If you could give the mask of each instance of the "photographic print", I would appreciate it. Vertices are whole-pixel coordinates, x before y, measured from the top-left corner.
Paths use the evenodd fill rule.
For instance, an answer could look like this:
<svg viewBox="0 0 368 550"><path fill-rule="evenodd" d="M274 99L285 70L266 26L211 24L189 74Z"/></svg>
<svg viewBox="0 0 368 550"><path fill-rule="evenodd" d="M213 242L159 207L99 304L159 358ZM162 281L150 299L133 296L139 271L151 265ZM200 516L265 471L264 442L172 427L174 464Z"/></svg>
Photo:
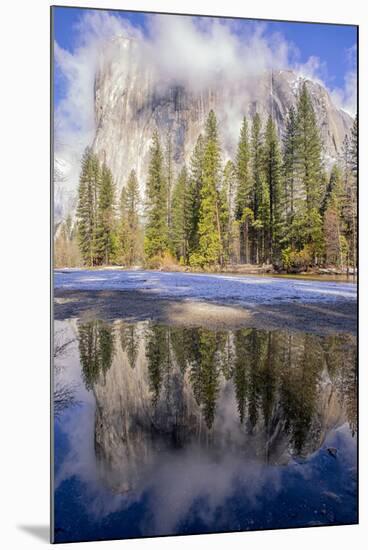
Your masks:
<svg viewBox="0 0 368 550"><path fill-rule="evenodd" d="M350 524L358 523L357 419L358 131L357 100L358 26L155 13L55 6L51 9L52 221L53 241L52 476L52 538L55 543Z"/></svg>

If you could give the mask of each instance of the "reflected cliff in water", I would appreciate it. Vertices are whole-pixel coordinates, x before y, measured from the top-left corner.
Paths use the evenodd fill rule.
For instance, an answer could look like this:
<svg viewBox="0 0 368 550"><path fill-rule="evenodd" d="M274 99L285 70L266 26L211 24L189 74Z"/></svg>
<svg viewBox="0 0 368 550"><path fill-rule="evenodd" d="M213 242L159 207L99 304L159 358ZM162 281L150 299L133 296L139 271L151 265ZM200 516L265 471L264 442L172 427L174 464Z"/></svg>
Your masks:
<svg viewBox="0 0 368 550"><path fill-rule="evenodd" d="M311 335L243 329L236 331L211 331L199 328L187 329L145 324L132 325L122 322L109 325L100 320L78 325L79 350L84 382L88 389L92 389L96 399L95 440L96 454L105 471L106 477L118 480L126 488L134 486L137 469L153 462L157 453L190 445L205 446L210 453L224 448L267 463L286 463L291 456L306 457L321 446L329 430L348 421L353 435L356 429L356 361L352 338L348 336L321 338Z"/></svg>
<svg viewBox="0 0 368 550"><path fill-rule="evenodd" d="M94 320L87 322L75 321L72 329L77 338L74 351L80 366L81 387L89 404L88 414L89 436L84 433L82 438L75 435L85 421L70 409L59 428L67 434L73 430L74 442L65 457L57 483L61 489L72 475L70 469L83 485L86 517L107 521L110 527L87 527L91 538L98 536L108 538L145 535L342 523L356 522L355 487L357 408L356 340L350 335L317 336L308 334L248 329L213 331L201 328L180 328L145 322L133 324L117 321L113 323ZM302 493L307 502L306 509L294 515ZM139 520L136 526L129 514L132 506ZM112 517L120 519L119 526L111 527ZM345 507L341 505L341 490L350 492L344 496ZM67 534L61 532L59 540L68 540ZM79 460L83 465L83 474L76 466ZM124 511L126 522L118 515Z"/></svg>

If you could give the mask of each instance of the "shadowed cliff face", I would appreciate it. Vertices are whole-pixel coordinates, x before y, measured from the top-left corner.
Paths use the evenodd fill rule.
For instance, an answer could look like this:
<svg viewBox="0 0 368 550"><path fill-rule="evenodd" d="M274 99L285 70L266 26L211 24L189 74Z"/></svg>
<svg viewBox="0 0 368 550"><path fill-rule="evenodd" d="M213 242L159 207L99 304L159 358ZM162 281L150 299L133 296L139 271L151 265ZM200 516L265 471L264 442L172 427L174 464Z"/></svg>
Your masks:
<svg viewBox="0 0 368 550"><path fill-rule="evenodd" d="M264 122L271 112L277 123L280 136L284 133L285 118L288 108L295 104L303 79L290 70L277 70L260 74L241 73L232 79L222 79L220 73L209 86L193 81L181 82L163 77L144 58L138 43L131 39L121 37L112 41L101 53L95 77L94 93L95 99L95 135L92 147L101 160L105 159L111 169L119 191L125 185L130 171L136 169L142 192L145 184L150 141L156 127L163 139L171 132L174 161L178 170L184 161L188 162L199 134L203 132L205 120L210 109L214 109L218 117L224 160L234 156L242 119L244 115L251 117L258 112ZM352 118L345 112L335 107L326 89L316 81L306 81L320 126L326 162L328 166L336 159L344 138L352 126ZM77 179L69 181L68 170L65 159L56 157L56 165L66 176L56 182L55 205L55 218L57 222L75 208L77 187Z"/></svg>
<svg viewBox="0 0 368 550"><path fill-rule="evenodd" d="M84 380L93 391L96 401L95 428L95 452L102 479L113 491L122 492L139 489L156 464L169 454L174 456L202 454L208 460L223 461L228 456L235 456L242 461L271 465L286 464L296 458L306 458L322 446L329 432L348 421L353 434L356 426L354 338L347 336L322 338L310 335L242 329L235 331L211 331L203 329L183 329L148 323L128 324L121 322L110 324L93 321L79 325L79 347Z"/></svg>

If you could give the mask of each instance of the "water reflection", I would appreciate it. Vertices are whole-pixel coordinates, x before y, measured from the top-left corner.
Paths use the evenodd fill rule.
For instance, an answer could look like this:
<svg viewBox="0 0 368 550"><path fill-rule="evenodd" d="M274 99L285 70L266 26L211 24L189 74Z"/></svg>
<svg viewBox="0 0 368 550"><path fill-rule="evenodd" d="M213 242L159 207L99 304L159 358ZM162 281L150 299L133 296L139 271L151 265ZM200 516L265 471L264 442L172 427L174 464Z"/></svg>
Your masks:
<svg viewBox="0 0 368 550"><path fill-rule="evenodd" d="M92 389L98 380L101 382L101 375L104 380L106 373L111 366L114 354L114 344L115 340L114 327L102 321L89 321L78 326L78 335L80 359L84 382L87 389Z"/></svg>
<svg viewBox="0 0 368 550"><path fill-rule="evenodd" d="M355 350L352 337L346 335L320 338L313 335L243 329L235 331L211 331L200 328L174 328L157 324L129 325L123 322L110 325L101 321L78 324L79 348L83 377L87 389L93 389L97 404L95 441L101 457L124 469L127 463L120 460L122 454L132 453L135 445L141 446L146 438L145 449L141 449L143 461L157 446L170 448L181 447L193 442L218 447L224 446L247 447L254 438L255 455L272 462L285 461L285 448L289 455L307 456L321 445L328 429L343 422L347 418L353 435L356 430L356 369ZM235 403L239 423L235 422ZM116 345L120 334L120 348Z"/></svg>
<svg viewBox="0 0 368 550"><path fill-rule="evenodd" d="M57 418L62 414L64 410L75 406L79 403L76 398L76 388L74 383L66 382L63 378L63 366L60 359L66 356L69 349L75 340L75 338L70 337L65 334L64 331L59 331L55 336L53 353L55 369L54 376L55 380L53 396L53 413L55 418Z"/></svg>
<svg viewBox="0 0 368 550"><path fill-rule="evenodd" d="M121 321L111 323L96 320L85 322L78 321L75 326L83 385L93 397L95 404L91 426L95 468L85 481L90 501L94 486L93 504L86 504L90 515L99 501L98 520L133 506L149 507L138 512L139 525L119 523L120 528L100 527L101 536L108 538L131 536L255 528L355 521L354 490L350 470L355 468L357 416L356 342L354 337L346 334L323 337L308 334L248 329L213 331L202 328L181 328L146 322L132 324ZM322 489L340 499L341 482L350 492L347 507L341 506L341 519L334 510L329 517L313 518L306 510L322 498ZM307 504L296 520L285 508L293 509L296 496L300 491L306 494ZM338 445L338 458L333 465L325 463L327 446ZM204 498L211 512L208 517L196 508ZM83 427L76 416L70 416L68 422L73 422L73 434ZM341 469L338 480L332 477L331 467ZM96 527L89 526L90 538L96 538ZM265 506L268 514L261 517L259 509ZM66 534L59 540L70 540Z"/></svg>

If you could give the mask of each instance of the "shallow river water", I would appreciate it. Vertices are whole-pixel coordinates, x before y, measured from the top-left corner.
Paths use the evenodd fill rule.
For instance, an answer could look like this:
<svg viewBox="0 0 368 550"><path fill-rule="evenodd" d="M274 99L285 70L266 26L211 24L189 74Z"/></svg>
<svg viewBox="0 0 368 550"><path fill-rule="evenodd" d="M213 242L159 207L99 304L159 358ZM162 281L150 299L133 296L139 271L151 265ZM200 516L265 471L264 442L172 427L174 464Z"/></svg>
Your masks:
<svg viewBox="0 0 368 550"><path fill-rule="evenodd" d="M129 324L120 319L111 323L100 320L67 319L55 322L54 376L55 538L57 542L135 537L354 523L357 519L357 402L356 339L349 334L322 337L304 333L248 329L213 331L207 329L172 327L147 321Z"/></svg>

